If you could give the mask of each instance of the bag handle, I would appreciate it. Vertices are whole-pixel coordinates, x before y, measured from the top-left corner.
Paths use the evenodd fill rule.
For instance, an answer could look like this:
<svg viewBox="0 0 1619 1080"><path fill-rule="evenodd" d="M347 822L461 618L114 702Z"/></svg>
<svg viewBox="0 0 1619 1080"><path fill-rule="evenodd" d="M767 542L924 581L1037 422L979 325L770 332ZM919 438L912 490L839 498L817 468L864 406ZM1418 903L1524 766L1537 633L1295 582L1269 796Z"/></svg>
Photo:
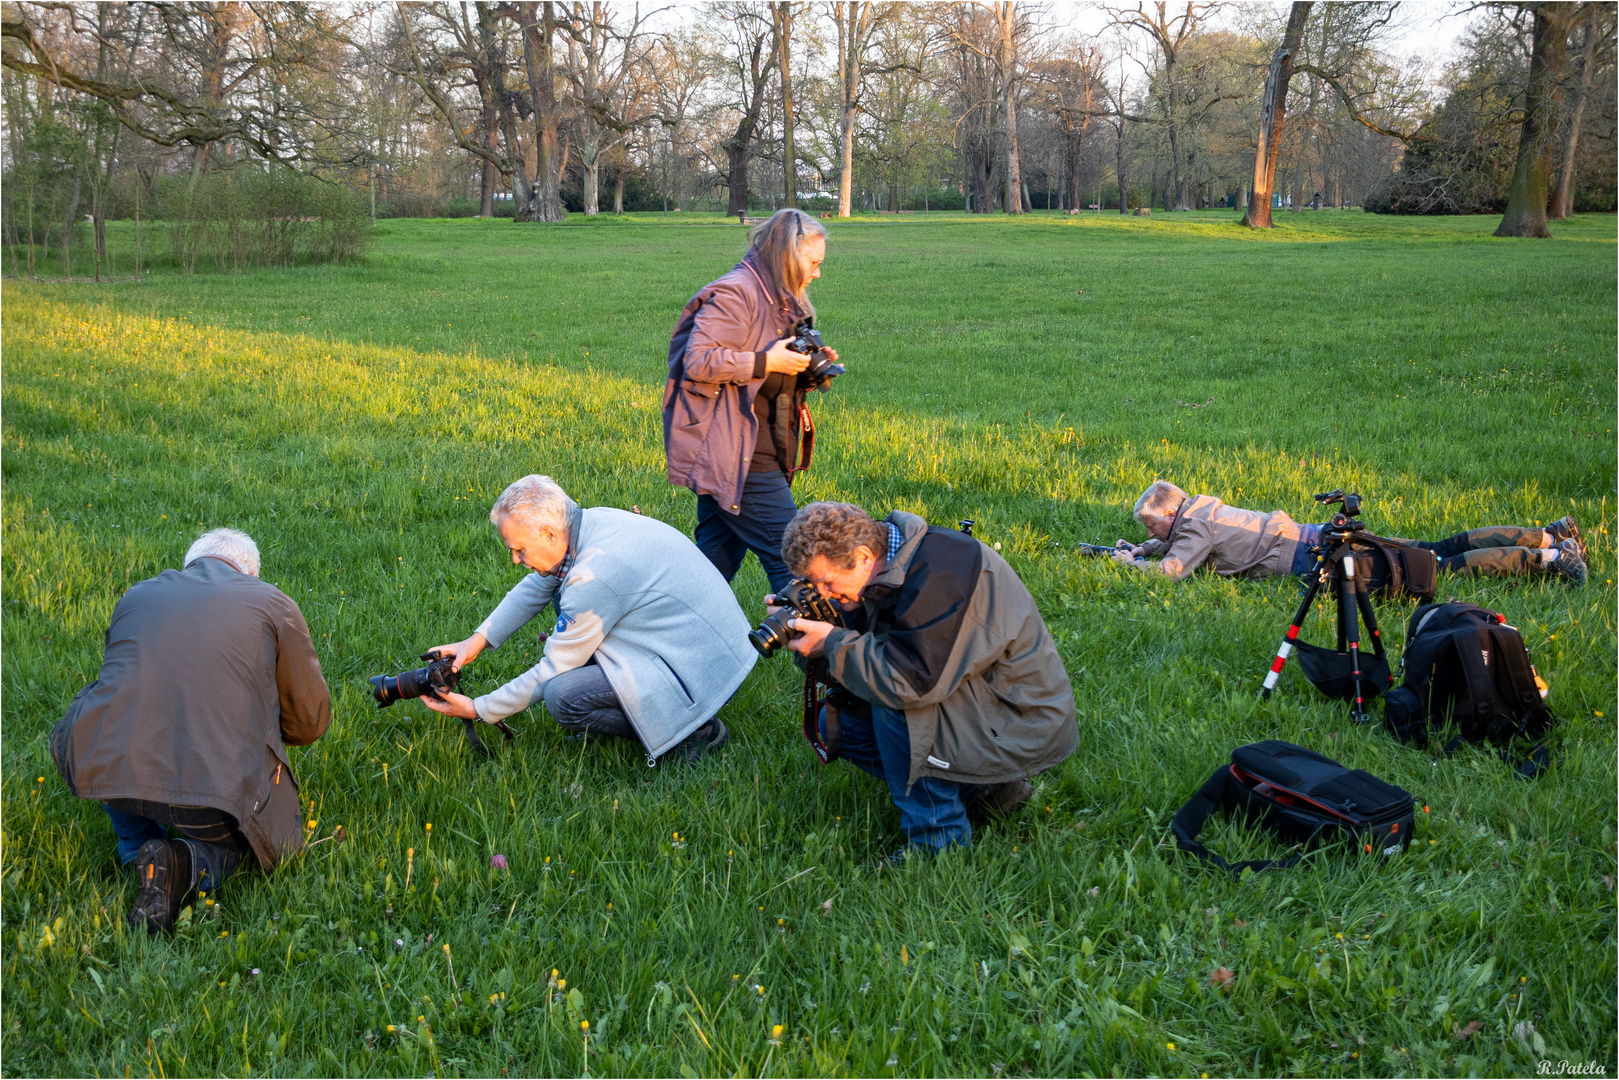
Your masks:
<svg viewBox="0 0 1619 1080"><path fill-rule="evenodd" d="M1179 848L1230 872L1239 879L1244 869L1258 872L1272 868L1289 868L1303 858L1301 854L1282 859L1244 861L1233 864L1199 844L1196 838L1208 820L1224 802L1228 784L1233 782L1229 765L1222 765L1193 797L1175 814L1170 826Z"/></svg>

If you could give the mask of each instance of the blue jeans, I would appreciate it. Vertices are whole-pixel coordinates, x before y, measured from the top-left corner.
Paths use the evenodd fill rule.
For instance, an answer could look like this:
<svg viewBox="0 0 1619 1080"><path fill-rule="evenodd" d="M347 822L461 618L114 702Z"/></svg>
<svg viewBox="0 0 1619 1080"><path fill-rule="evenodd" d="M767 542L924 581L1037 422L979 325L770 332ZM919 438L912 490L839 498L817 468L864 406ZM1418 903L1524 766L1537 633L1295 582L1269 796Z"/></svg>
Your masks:
<svg viewBox="0 0 1619 1080"><path fill-rule="evenodd" d="M117 855L126 868L133 863L141 847L148 841L166 839L165 823L174 828L177 842L185 844L191 856L191 879L188 889L216 890L237 867L249 846L237 828L234 817L211 808L174 806L134 800L116 800L117 805L107 802L102 804L110 819L117 841Z"/></svg>
<svg viewBox="0 0 1619 1080"><path fill-rule="evenodd" d="M710 495L698 496L695 542L728 582L733 580L749 550L757 555L774 593L783 590L792 578L781 555L783 533L798 511L789 484L781 472L773 468L749 469L736 513L729 513Z"/></svg>
<svg viewBox="0 0 1619 1080"><path fill-rule="evenodd" d="M841 758L871 775L887 782L892 800L901 812L901 827L910 844L939 851L954 846L972 846L972 829L967 817L967 802L980 791L976 785L966 785L931 777L921 777L907 790L911 752L908 726L904 713L872 704L870 718L840 712L842 745ZM820 717L821 735L825 739L825 709Z"/></svg>
<svg viewBox="0 0 1619 1080"><path fill-rule="evenodd" d="M1319 524L1307 524L1300 527L1300 535L1291 570L1292 574L1296 576L1305 574L1315 565L1315 553L1313 549L1319 545L1323 526Z"/></svg>

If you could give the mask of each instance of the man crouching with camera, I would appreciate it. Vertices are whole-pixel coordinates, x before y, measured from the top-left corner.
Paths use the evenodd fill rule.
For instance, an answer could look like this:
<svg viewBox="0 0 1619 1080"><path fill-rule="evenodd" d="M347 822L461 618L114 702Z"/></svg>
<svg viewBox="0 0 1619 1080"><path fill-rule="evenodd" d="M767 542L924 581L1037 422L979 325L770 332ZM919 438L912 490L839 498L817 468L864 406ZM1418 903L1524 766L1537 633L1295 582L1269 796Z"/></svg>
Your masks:
<svg viewBox="0 0 1619 1080"><path fill-rule="evenodd" d="M807 658L823 658L831 680L853 698L836 718L841 728L841 757L887 783L909 845L883 861L898 866L913 847L932 853L971 842L970 807L1006 812L1017 809L1033 793L1028 778L1065 760L1078 742L1072 686L1032 596L1005 560L978 540L955 530L931 527L917 515L897 511L879 523L853 505L818 501L800 510L784 533L783 558L791 571L847 613L845 628L799 616L791 619L789 649ZM821 739L828 740L827 715L822 710Z"/></svg>
<svg viewBox="0 0 1619 1080"><path fill-rule="evenodd" d="M729 733L717 714L758 659L745 643L747 623L730 587L690 539L662 521L613 508L579 508L549 476L529 475L509 485L489 514L514 563L531 569L469 638L433 651L452 660L457 673L486 647L497 648L550 604L558 617L539 664L505 685L476 699L446 690L420 698L430 709L458 718L496 723L543 700L557 722L572 734L638 739L652 764L669 752L689 764L724 745Z"/></svg>

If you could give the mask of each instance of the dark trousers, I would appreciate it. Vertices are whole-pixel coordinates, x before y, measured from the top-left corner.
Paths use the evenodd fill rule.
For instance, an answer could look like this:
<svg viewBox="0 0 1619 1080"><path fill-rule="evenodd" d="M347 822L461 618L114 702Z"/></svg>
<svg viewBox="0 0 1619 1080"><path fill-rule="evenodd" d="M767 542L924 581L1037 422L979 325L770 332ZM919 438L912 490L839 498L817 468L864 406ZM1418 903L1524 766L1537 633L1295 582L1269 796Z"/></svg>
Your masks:
<svg viewBox="0 0 1619 1080"><path fill-rule="evenodd" d="M781 556L782 537L797 510L788 481L778 469L757 467L750 469L735 513L727 512L712 496L699 495L694 541L729 583L734 578L749 550L757 555L774 593L783 590L792 578Z"/></svg>
<svg viewBox="0 0 1619 1080"><path fill-rule="evenodd" d="M909 843L938 851L954 846L971 846L972 828L967 816L967 806L985 793L985 788L924 776L908 787L911 753L908 725L904 713L872 704L869 718L849 712L840 713L842 748L840 758L886 783L892 800L901 812L901 827ZM825 738L825 709L821 714L821 737Z"/></svg>
<svg viewBox="0 0 1619 1080"><path fill-rule="evenodd" d="M234 816L213 808L170 805L131 799L115 799L103 803L117 838L118 858L126 867L133 863L142 845L150 840L167 838L164 826L174 830L176 840L186 845L191 855L191 879L188 889L216 890L231 875L250 848Z"/></svg>
<svg viewBox="0 0 1619 1080"><path fill-rule="evenodd" d="M544 694L547 709L560 726L572 733L625 738L639 741L639 737L623 708L619 698L599 665L592 659L583 666L557 675L547 682Z"/></svg>

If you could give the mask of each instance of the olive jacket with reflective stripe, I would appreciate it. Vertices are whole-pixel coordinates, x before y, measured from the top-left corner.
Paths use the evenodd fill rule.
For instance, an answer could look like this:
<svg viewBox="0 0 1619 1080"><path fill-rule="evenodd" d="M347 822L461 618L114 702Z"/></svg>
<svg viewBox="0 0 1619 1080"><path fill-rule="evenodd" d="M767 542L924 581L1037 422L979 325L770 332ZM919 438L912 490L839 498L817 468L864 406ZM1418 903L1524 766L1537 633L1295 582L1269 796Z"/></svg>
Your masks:
<svg viewBox="0 0 1619 1080"><path fill-rule="evenodd" d="M233 815L265 871L305 845L297 785L285 746L310 744L328 730L332 716L330 698L306 624L296 603L274 586L242 572L224 558L205 556L132 586L115 606L105 638L104 660L96 680L79 692L52 733L52 755L73 794L90 800L135 799L164 804L210 807Z"/></svg>
<svg viewBox="0 0 1619 1080"><path fill-rule="evenodd" d="M823 648L832 677L859 698L906 714L912 757L907 785L926 775L971 784L994 784L1036 774L1063 761L1077 745L1078 730L1071 682L1034 600L1008 563L982 542L953 530L931 527L919 516L897 511L886 519L902 531L901 547L863 593L868 633L840 627L830 632Z"/></svg>
<svg viewBox="0 0 1619 1080"><path fill-rule="evenodd" d="M753 264L751 254L728 273L703 288L686 304L670 343L667 380L662 405L668 482L714 498L726 513L739 514L740 498L758 438L758 423L752 404L766 377L765 350L786 335L809 312L794 298L779 302ZM797 417L805 395L800 390L793 395L792 424L796 443Z"/></svg>
<svg viewBox="0 0 1619 1080"><path fill-rule="evenodd" d="M529 573L518 582L478 629L496 649L551 603L557 615L539 662L511 682L473 700L480 717L491 723L541 702L551 678L595 660L608 680L647 751L655 760L720 711L759 658L746 638L750 627L728 582L687 536L657 519L611 508L582 509L568 502L569 544L562 575Z"/></svg>

